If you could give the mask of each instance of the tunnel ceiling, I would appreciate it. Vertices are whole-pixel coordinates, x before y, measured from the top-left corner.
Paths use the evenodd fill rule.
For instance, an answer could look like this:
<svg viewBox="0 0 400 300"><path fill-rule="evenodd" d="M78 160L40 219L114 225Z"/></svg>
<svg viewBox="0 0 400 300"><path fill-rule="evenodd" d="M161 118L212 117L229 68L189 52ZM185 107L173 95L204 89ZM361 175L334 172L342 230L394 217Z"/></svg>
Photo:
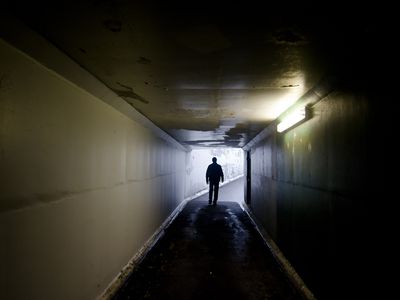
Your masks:
<svg viewBox="0 0 400 300"><path fill-rule="evenodd" d="M253 5L239 6L233 2L224 5L219 1L202 2L197 5L165 1L157 4L140 4L136 1L82 1L72 2L54 1L50 3L13 1L11 7L12 12L27 25L43 36L101 81L128 103L184 145L242 147L283 112L288 107L327 74L347 64L348 53L354 51L353 34L367 32L368 27L362 16L355 22L351 12L337 10L324 13L325 7L315 12L316 7L302 3L294 6L288 2L278 5Z"/></svg>

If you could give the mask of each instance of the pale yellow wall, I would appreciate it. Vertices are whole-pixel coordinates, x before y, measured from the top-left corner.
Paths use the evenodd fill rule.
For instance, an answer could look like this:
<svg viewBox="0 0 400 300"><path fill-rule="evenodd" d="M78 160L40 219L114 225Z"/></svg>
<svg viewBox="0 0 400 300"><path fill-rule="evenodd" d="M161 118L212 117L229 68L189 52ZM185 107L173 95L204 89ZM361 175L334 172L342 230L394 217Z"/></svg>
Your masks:
<svg viewBox="0 0 400 300"><path fill-rule="evenodd" d="M0 299L93 299L100 294L128 261L183 199L183 184L185 153L155 135L150 131L97 98L41 65L0 39L0 187Z"/></svg>

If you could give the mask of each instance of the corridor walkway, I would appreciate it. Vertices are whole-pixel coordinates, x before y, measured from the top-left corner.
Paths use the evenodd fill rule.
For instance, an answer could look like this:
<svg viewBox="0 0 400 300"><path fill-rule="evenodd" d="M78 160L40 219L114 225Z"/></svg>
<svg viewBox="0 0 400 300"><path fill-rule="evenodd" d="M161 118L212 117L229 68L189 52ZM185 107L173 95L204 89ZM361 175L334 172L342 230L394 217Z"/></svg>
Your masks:
<svg viewBox="0 0 400 300"><path fill-rule="evenodd" d="M249 218L242 210L237 201L243 198L243 178L220 188L220 200L215 207L208 205L207 194L191 201L187 205L174 221L167 229L164 236L149 253L114 298L114 300L131 299L169 299L179 300L200 299L204 300L219 299L250 299L254 300L301 299L280 271L268 248L258 234ZM225 201L229 194L232 201Z"/></svg>

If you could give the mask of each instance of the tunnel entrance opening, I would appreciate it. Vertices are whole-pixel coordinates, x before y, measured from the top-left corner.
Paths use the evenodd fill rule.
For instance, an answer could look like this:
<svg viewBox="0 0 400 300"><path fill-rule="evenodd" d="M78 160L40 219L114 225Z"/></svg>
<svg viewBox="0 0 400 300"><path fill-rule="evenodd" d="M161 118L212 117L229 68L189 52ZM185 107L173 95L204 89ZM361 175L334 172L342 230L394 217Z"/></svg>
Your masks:
<svg viewBox="0 0 400 300"><path fill-rule="evenodd" d="M236 148L220 147L218 148L194 148L189 152L187 153L186 160L185 194L186 198L203 194L208 192L208 186L206 182L206 172L207 168L212 162L213 157L217 158L217 162L222 168L224 175L224 182L219 184L222 187L234 181L240 185L240 190L244 191L243 178L244 172L244 151L240 148ZM244 192L241 192L240 194L220 193L220 201L229 201L242 202L243 200Z"/></svg>

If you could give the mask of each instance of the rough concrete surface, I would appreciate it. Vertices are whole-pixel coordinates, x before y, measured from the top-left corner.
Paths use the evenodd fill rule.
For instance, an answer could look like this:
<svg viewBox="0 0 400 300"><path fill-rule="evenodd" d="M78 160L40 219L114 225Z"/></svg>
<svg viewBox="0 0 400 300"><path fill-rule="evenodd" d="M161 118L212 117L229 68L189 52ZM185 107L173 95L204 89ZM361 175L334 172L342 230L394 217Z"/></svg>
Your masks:
<svg viewBox="0 0 400 300"><path fill-rule="evenodd" d="M113 300L130 299L289 299L293 300L301 298L287 280L248 217L242 210L237 202L229 201L219 201L216 206L207 205L207 194L189 202L182 212L166 230L165 235L148 254L134 271L125 284L115 296ZM221 195L225 190L231 194L233 190L241 191L228 186L221 188ZM231 185L239 185L241 180Z"/></svg>

